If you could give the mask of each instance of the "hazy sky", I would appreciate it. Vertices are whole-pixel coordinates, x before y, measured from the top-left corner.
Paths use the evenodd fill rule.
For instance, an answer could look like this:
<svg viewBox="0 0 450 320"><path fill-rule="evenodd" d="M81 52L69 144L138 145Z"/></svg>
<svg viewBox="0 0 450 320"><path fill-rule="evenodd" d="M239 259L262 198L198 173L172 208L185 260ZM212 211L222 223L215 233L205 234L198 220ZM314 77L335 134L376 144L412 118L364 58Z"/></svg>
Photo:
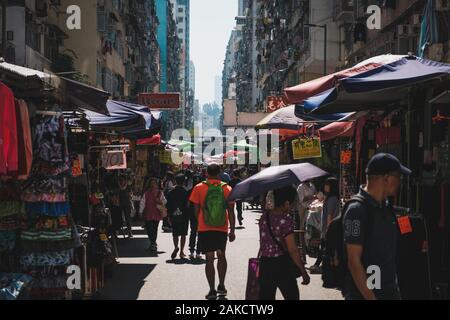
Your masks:
<svg viewBox="0 0 450 320"><path fill-rule="evenodd" d="M191 10L190 17L191 23L190 30L191 46L190 50L191 60L194 62L196 74L196 99L199 99L201 107L205 103L214 101L215 87L215 75L222 75L223 64L225 57L226 49L231 32L235 25L235 18L238 13L238 0L191 0Z"/></svg>

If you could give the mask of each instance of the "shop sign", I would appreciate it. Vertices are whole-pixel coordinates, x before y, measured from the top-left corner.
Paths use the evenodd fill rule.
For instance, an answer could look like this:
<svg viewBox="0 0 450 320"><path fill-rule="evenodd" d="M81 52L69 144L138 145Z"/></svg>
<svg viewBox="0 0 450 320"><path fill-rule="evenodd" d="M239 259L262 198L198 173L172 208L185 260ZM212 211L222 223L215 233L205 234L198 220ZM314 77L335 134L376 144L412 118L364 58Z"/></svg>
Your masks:
<svg viewBox="0 0 450 320"><path fill-rule="evenodd" d="M138 104L146 106L150 109L155 109L162 110L167 109L169 110L180 109L180 93L140 93L138 99Z"/></svg>
<svg viewBox="0 0 450 320"><path fill-rule="evenodd" d="M285 105L283 102L283 98L282 97L274 96L270 96L268 97L267 98L267 112L270 113L282 108L286 106Z"/></svg>
<svg viewBox="0 0 450 320"><path fill-rule="evenodd" d="M318 158L322 157L321 142L320 137L313 137L311 138L302 138L296 139L292 141L293 159L296 160L312 158Z"/></svg>
<svg viewBox="0 0 450 320"><path fill-rule="evenodd" d="M160 151L159 155L159 159L160 163L167 164L172 164L172 152L167 150L163 150L165 151Z"/></svg>
<svg viewBox="0 0 450 320"><path fill-rule="evenodd" d="M79 158L73 160L72 171L72 175L73 177L77 177L82 175L82 171L81 162Z"/></svg>
<svg viewBox="0 0 450 320"><path fill-rule="evenodd" d="M347 165L351 163L352 155L352 151L343 151L341 152L340 163L346 165Z"/></svg>
<svg viewBox="0 0 450 320"><path fill-rule="evenodd" d="M108 170L120 170L127 169L126 151L122 150L120 151L108 151L102 154L102 161L103 167L107 169Z"/></svg>

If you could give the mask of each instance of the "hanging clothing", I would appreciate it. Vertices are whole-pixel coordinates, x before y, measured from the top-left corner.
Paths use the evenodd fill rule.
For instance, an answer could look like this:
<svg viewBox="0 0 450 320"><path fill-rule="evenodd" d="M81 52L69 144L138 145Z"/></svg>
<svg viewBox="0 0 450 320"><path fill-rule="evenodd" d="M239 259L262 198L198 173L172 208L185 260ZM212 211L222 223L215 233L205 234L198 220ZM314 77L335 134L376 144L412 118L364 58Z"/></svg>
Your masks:
<svg viewBox="0 0 450 320"><path fill-rule="evenodd" d="M33 159L32 138L31 132L30 121L28 110L28 106L24 100L20 99L21 100L15 100L17 120L18 143L19 147L18 152L21 156L19 159L18 172L19 176L28 177L30 173Z"/></svg>
<svg viewBox="0 0 450 320"><path fill-rule="evenodd" d="M376 129L376 144L380 146L392 144L399 144L402 142L401 137L401 127L399 126L395 126L397 127L381 128Z"/></svg>
<svg viewBox="0 0 450 320"><path fill-rule="evenodd" d="M5 175L10 172L14 172L18 170L18 150L17 133L16 110L13 93L7 86L0 82L0 175Z"/></svg>

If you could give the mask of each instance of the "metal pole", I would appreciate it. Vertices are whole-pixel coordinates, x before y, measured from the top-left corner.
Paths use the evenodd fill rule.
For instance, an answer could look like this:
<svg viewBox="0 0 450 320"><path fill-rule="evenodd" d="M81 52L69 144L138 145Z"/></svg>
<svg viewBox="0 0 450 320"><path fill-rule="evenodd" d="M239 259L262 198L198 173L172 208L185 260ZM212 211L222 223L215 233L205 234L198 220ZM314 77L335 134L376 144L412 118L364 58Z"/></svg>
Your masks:
<svg viewBox="0 0 450 320"><path fill-rule="evenodd" d="M324 27L324 76L328 75L327 74L327 26L326 24L322 27Z"/></svg>
<svg viewBox="0 0 450 320"><path fill-rule="evenodd" d="M6 57L7 41L7 36L6 27L7 29L6 22L6 4L7 0L3 0L1 1L2 15L2 45L1 52L0 56Z"/></svg>

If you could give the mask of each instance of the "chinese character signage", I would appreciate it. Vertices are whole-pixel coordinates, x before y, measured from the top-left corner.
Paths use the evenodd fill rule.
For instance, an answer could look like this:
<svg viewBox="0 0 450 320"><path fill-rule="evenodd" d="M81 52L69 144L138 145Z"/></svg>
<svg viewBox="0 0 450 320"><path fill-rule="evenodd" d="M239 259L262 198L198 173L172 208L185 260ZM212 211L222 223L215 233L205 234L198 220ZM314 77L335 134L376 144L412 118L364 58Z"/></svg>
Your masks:
<svg viewBox="0 0 450 320"><path fill-rule="evenodd" d="M340 163L346 165L347 165L351 163L352 156L352 152L350 151L343 151L341 152L341 156Z"/></svg>
<svg viewBox="0 0 450 320"><path fill-rule="evenodd" d="M161 110L167 109L172 110L180 108L180 93L140 93L138 99L138 104L146 106L150 109L156 109Z"/></svg>
<svg viewBox="0 0 450 320"><path fill-rule="evenodd" d="M267 97L267 112L270 113L282 108L286 106L283 102L283 98L281 97L274 96L271 96Z"/></svg>
<svg viewBox="0 0 450 320"><path fill-rule="evenodd" d="M302 138L296 139L292 141L293 159L298 160L312 158L318 158L322 157L321 142L320 137L313 137L311 138Z"/></svg>
<svg viewBox="0 0 450 320"><path fill-rule="evenodd" d="M172 159L172 151L168 150L164 150L159 152L159 159L160 163L167 164L173 164Z"/></svg>

